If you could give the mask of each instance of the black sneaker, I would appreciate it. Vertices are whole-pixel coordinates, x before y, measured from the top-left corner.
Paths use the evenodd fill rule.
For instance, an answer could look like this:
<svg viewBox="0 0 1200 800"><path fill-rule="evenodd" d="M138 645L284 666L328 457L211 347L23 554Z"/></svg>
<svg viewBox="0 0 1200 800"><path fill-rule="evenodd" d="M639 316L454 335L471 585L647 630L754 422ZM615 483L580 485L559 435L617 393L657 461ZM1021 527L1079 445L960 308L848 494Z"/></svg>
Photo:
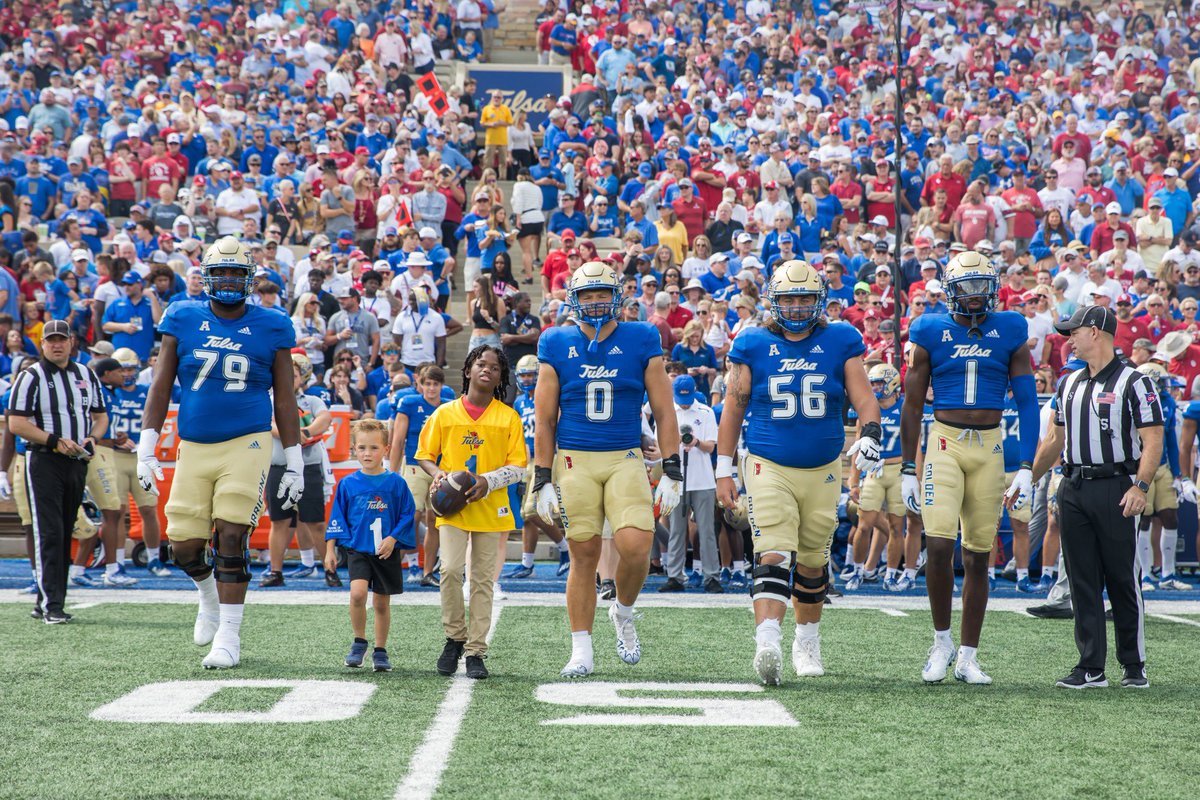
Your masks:
<svg viewBox="0 0 1200 800"><path fill-rule="evenodd" d="M607 600L611 600L615 599L616 593L615 580L609 579L601 582L598 595L599 599Z"/></svg>
<svg viewBox="0 0 1200 800"><path fill-rule="evenodd" d="M1123 669L1123 675L1120 686L1124 688L1149 688L1149 682L1147 678L1144 666L1125 666Z"/></svg>
<svg viewBox="0 0 1200 800"><path fill-rule="evenodd" d="M334 588L339 588L343 586L343 584L337 572L335 571L325 570L325 583L327 587Z"/></svg>
<svg viewBox="0 0 1200 800"><path fill-rule="evenodd" d="M671 576L658 590L659 593L680 593L685 591L687 587L685 583Z"/></svg>
<svg viewBox="0 0 1200 800"><path fill-rule="evenodd" d="M440 588L440 581L437 575L432 573L423 576L420 581L420 585L424 587L436 588Z"/></svg>
<svg viewBox="0 0 1200 800"><path fill-rule="evenodd" d="M1064 607L1057 605L1045 604L1026 608L1026 612L1032 616L1045 619L1073 619L1074 616L1073 611L1070 607Z"/></svg>
<svg viewBox="0 0 1200 800"><path fill-rule="evenodd" d="M714 594L723 594L724 590L718 578L710 578L704 581L703 589L705 593Z"/></svg>
<svg viewBox="0 0 1200 800"><path fill-rule="evenodd" d="M1069 674L1056 682L1056 686L1061 688L1076 689L1105 688L1108 684L1103 670L1092 671L1077 667Z"/></svg>
<svg viewBox="0 0 1200 800"><path fill-rule="evenodd" d="M481 656L466 656L466 660L465 672L467 677L473 679L485 679L489 677L489 673Z"/></svg>
<svg viewBox="0 0 1200 800"><path fill-rule="evenodd" d="M268 571L263 574L259 584L259 588L268 588L284 586L285 582L282 572L274 571Z"/></svg>
<svg viewBox="0 0 1200 800"><path fill-rule="evenodd" d="M63 612L44 611L42 618L43 622L48 625L66 624L71 621L72 616Z"/></svg>
<svg viewBox="0 0 1200 800"><path fill-rule="evenodd" d="M465 641L459 641L447 638L442 653L437 662L437 671L444 676L452 676L457 670L459 661L462 656L465 645Z"/></svg>
<svg viewBox="0 0 1200 800"><path fill-rule="evenodd" d="M44 611L39 607L35 607L30 613L31 618L35 620L42 620L44 616Z"/></svg>
<svg viewBox="0 0 1200 800"><path fill-rule="evenodd" d="M665 567L661 563L657 564L651 563L648 571L648 575L655 576L661 576L666 574Z"/></svg>

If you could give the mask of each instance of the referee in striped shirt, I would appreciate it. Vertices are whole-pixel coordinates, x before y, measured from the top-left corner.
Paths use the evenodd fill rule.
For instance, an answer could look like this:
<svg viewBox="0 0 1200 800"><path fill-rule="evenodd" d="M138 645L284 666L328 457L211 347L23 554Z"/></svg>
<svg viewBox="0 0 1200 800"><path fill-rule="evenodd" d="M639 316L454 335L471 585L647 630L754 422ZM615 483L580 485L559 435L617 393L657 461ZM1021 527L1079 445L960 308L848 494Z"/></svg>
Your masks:
<svg viewBox="0 0 1200 800"><path fill-rule="evenodd" d="M72 336L68 322L57 320L44 324L41 359L36 364L20 373L13 384L8 412L10 433L27 441L27 487L33 519L38 597L32 616L49 624L62 624L71 618L64 611L72 532L84 492L88 463L95 450L95 440L105 435L108 425L107 410L99 380L91 370L71 360Z"/></svg>
<svg viewBox="0 0 1200 800"><path fill-rule="evenodd" d="M1163 443L1163 413L1155 385L1114 351L1117 317L1109 308L1093 306L1079 309L1069 320L1056 325L1059 332L1070 337L1075 355L1088 365L1066 376L1058 387L1054 422L1037 452L1033 472L1035 484L1062 454L1063 472L1058 498L1061 544L1074 606L1075 637L1080 659L1070 674L1056 682L1059 687L1078 689L1108 686L1104 671L1107 648L1103 593L1106 588L1112 607L1118 658L1123 668L1122 687L1147 688L1142 603L1136 557L1135 519L1146 507L1146 492L1160 462Z"/></svg>

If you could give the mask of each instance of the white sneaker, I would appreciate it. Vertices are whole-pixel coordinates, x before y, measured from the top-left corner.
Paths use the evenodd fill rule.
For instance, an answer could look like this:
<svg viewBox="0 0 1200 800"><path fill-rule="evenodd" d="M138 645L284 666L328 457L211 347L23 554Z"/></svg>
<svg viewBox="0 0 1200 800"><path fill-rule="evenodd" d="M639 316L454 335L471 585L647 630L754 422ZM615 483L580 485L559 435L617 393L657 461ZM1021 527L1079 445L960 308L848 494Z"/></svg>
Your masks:
<svg viewBox="0 0 1200 800"><path fill-rule="evenodd" d="M922 680L928 683L940 682L945 679L949 666L955 660L955 650L953 645L946 646L935 643L929 650L927 661L922 670Z"/></svg>
<svg viewBox="0 0 1200 800"><path fill-rule="evenodd" d="M560 672L560 676L564 678L582 678L591 675L594 669L593 665L590 660L586 660L581 656L577 656L573 655L571 659L563 668Z"/></svg>
<svg viewBox="0 0 1200 800"><path fill-rule="evenodd" d="M138 583L137 579L118 572L112 574L106 573L102 580L102 584L107 587L122 588L128 588Z"/></svg>
<svg viewBox="0 0 1200 800"><path fill-rule="evenodd" d="M626 664L635 665L640 661L641 649L632 614L627 618L621 618L617 613L616 604L609 606L608 615L610 620L614 626L616 633L616 642L618 655Z"/></svg>
<svg viewBox="0 0 1200 800"><path fill-rule="evenodd" d="M764 685L780 685L782 676L782 656L779 642L774 641L770 642L758 642L754 659L754 667L757 674Z"/></svg>
<svg viewBox="0 0 1200 800"><path fill-rule="evenodd" d="M821 657L819 637L812 637L804 638L798 637L793 640L792 653L792 661L794 669L798 677L819 677L825 675Z"/></svg>
<svg viewBox="0 0 1200 800"><path fill-rule="evenodd" d="M954 676L956 680L969 684L978 685L990 685L993 679L984 672L976 660L960 660L956 663L954 671Z"/></svg>
<svg viewBox="0 0 1200 800"><path fill-rule="evenodd" d="M1159 588L1156 584L1146 578L1141 581L1141 592L1144 594L1150 592L1156 591L1157 588Z"/></svg>
<svg viewBox="0 0 1200 800"><path fill-rule="evenodd" d="M229 643L214 644L208 655L202 661L202 666L206 669L228 669L238 666L240 659L240 641Z"/></svg>
<svg viewBox="0 0 1200 800"><path fill-rule="evenodd" d="M1164 576L1157 585L1159 589L1170 591L1189 591L1193 589L1193 586L1178 579L1173 575Z"/></svg>
<svg viewBox="0 0 1200 800"><path fill-rule="evenodd" d="M219 626L219 616L206 614L202 612L198 612L194 626L193 641L196 646L202 646L210 644L213 640Z"/></svg>
<svg viewBox="0 0 1200 800"><path fill-rule="evenodd" d="M493 585L493 601L499 601L505 599L505 594L500 584L497 580Z"/></svg>

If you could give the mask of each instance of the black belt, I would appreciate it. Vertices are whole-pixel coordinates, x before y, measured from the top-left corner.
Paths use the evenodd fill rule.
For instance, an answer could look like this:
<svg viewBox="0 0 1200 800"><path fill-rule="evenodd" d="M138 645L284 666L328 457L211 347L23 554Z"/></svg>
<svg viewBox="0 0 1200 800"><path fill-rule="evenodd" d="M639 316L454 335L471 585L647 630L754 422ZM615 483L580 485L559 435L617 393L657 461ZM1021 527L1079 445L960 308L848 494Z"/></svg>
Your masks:
<svg viewBox="0 0 1200 800"><path fill-rule="evenodd" d="M1119 464L1111 464L1095 466L1063 465L1062 473L1065 477L1072 478L1077 476L1085 480L1102 479L1120 476L1129 476L1136 475L1138 466L1137 462L1127 462Z"/></svg>

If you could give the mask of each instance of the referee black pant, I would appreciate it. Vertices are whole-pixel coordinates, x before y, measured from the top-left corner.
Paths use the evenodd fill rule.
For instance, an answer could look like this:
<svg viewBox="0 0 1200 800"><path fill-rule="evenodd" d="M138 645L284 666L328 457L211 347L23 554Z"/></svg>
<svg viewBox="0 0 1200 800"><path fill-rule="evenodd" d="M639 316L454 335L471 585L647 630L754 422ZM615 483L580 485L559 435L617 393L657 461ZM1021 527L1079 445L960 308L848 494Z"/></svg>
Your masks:
<svg viewBox="0 0 1200 800"><path fill-rule="evenodd" d="M1117 656L1122 666L1143 666L1145 659L1143 607L1136 561L1136 518L1123 516L1120 501L1133 483L1129 475L1086 480L1076 475L1062 478L1059 491L1060 537L1074 608L1075 639L1080 656L1077 666L1089 671L1102 671L1105 665L1107 649L1103 591L1107 590L1112 607L1117 643Z"/></svg>
<svg viewBox="0 0 1200 800"><path fill-rule="evenodd" d="M31 449L27 455L27 476L26 483L32 515L37 565L38 607L47 612L61 613L64 607L71 554L72 533L83 497L88 466L87 462L50 452Z"/></svg>

